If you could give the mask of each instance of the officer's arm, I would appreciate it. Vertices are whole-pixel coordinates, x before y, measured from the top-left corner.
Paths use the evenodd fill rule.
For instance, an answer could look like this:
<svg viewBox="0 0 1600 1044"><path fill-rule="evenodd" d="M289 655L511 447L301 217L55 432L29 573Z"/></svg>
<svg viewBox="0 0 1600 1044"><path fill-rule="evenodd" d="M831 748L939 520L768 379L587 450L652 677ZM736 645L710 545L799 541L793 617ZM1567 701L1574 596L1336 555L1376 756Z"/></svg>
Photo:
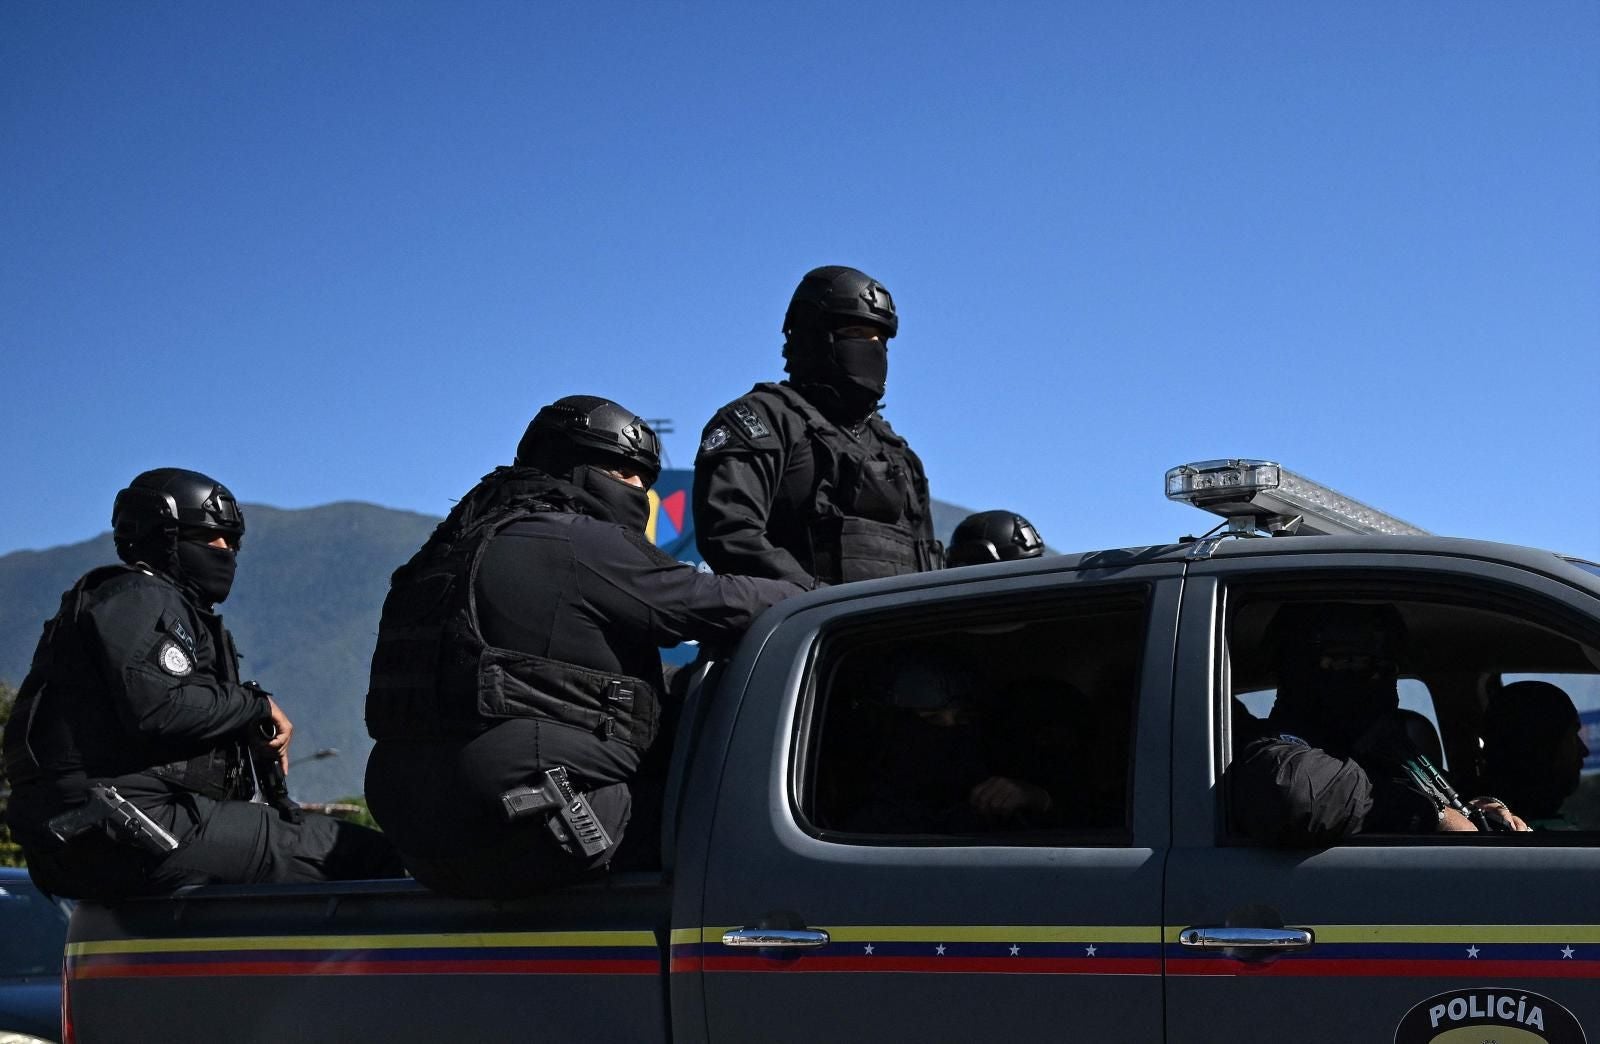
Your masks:
<svg viewBox="0 0 1600 1044"><path fill-rule="evenodd" d="M805 589L792 581L750 576L711 574L679 562L652 546L644 536L603 522L585 525L575 556L585 597L609 620L626 622L651 634L660 646L691 640L706 642L725 641L740 635L763 609Z"/></svg>
<svg viewBox="0 0 1600 1044"><path fill-rule="evenodd" d="M225 739L271 714L267 698L242 686L222 681L197 669L194 654L174 630L172 620L181 620L178 607L148 587L123 592L85 614L99 640L100 668L118 717L129 731L148 737L201 743Z"/></svg>
<svg viewBox="0 0 1600 1044"><path fill-rule="evenodd" d="M787 579L811 588L816 583L790 552L773 544L768 537L769 519L787 461L783 441L772 431L755 438L739 427L739 422L722 411L707 425L696 460L693 490L693 514L698 549L709 566L718 573Z"/></svg>
<svg viewBox="0 0 1600 1044"><path fill-rule="evenodd" d="M1366 772L1352 759L1339 758L1301 742L1291 742L1272 737L1248 744L1228 769L1229 788L1234 824L1249 836L1274 844L1294 846L1324 846L1359 832L1373 806L1373 786Z"/></svg>

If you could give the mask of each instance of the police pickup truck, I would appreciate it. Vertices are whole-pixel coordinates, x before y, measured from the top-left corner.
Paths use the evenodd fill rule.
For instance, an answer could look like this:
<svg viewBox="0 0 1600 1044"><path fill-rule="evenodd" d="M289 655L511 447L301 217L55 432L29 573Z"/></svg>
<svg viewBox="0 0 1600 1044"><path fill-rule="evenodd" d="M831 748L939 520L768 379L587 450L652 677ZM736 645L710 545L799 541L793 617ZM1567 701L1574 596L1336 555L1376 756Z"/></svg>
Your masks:
<svg viewBox="0 0 1600 1044"><path fill-rule="evenodd" d="M1324 847L1279 848L1244 837L1232 816L1227 770L1243 730L1269 711L1277 681L1269 624L1284 604L1331 602L1393 605L1407 631L1396 665L1402 702L1436 732L1440 767L1463 795L1478 794L1486 706L1511 683L1536 677L1561 687L1582 710L1600 703L1600 566L1544 551L1427 535L1266 461L1207 461L1168 472L1167 494L1224 515L1226 530L1165 545L961 568L819 590L768 610L728 660L700 673L677 733L659 873L623 874L521 902L453 901L401 880L312 887L201 888L171 899L76 907L65 962L64 1037L79 1041L413 1041L468 1040L680 1041L1075 1040L1158 1042L1582 1041L1600 1029L1600 793L1574 763L1560 828L1520 833L1356 834ZM998 778L1036 800L976 806L974 781Z"/></svg>

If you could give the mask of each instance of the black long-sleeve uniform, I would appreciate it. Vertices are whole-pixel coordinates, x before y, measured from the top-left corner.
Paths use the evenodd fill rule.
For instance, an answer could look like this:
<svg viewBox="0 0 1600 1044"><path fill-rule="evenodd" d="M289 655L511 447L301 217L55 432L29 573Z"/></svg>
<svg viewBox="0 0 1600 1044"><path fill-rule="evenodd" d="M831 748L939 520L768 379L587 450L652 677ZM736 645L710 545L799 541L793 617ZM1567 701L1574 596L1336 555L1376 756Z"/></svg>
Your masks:
<svg viewBox="0 0 1600 1044"><path fill-rule="evenodd" d="M801 589L785 581L709 574L678 562L653 547L642 533L602 519L567 511L544 511L511 523L487 540L473 586L479 628L488 646L642 680L663 691L659 647L690 640L714 643L737 637L765 607ZM475 735L378 739L367 770L367 791L371 807L419 879L443 891L472 895L525 893L571 874L573 867L544 846L539 824L508 825L499 815L497 796L554 765L564 765L615 839L626 830L632 804L628 787L646 754L636 746L546 715L503 719ZM650 756L663 761L669 735ZM634 838L634 844L657 843L655 838Z"/></svg>
<svg viewBox="0 0 1600 1044"><path fill-rule="evenodd" d="M240 683L233 642L221 619L166 576L144 569L109 567L87 575L63 600L62 612L46 629L6 736L7 768L14 788L7 817L41 886L57 894L94 898L165 892L182 885L377 876L399 870L380 836L320 815L289 823L268 806L230 799L249 796L244 746L249 728L271 718L267 696ZM156 862L135 848L94 834L61 846L46 827L52 816L84 803L90 785L109 782L183 844L176 852Z"/></svg>
<svg viewBox="0 0 1600 1044"><path fill-rule="evenodd" d="M757 385L751 392L721 409L706 426L696 461L693 502L697 544L705 560L716 572L788 579L805 586L937 568L939 552L933 536L929 489L921 461L906 442L876 413L852 426L831 421L788 382Z"/></svg>
<svg viewBox="0 0 1600 1044"><path fill-rule="evenodd" d="M1291 847L1324 846L1359 833L1428 833L1438 829L1440 796L1425 790L1403 770L1398 742L1387 735L1402 728L1396 723L1380 722L1368 736L1380 741L1359 744L1356 752L1343 752L1314 745L1313 739L1291 731L1292 724L1276 713L1243 740L1227 773L1233 823L1246 834L1264 842Z"/></svg>

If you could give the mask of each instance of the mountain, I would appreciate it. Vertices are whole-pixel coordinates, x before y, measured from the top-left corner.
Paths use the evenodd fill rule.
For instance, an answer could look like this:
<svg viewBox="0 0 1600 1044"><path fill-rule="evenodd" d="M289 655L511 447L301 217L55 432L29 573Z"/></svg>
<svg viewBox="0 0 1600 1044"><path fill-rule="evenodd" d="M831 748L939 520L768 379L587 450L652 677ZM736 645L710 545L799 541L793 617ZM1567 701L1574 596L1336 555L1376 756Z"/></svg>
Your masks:
<svg viewBox="0 0 1600 1044"><path fill-rule="evenodd" d="M324 801L361 792L366 757L371 745L363 722L363 703L379 615L391 572L418 548L439 519L355 501L297 510L245 505L247 529L236 585L222 609L241 653L243 677L255 679L272 692L295 723L291 791L302 801ZM18 686L25 674L44 621L56 612L61 593L88 569L117 560L109 532L89 541L42 551L22 551L0 556L0 679ZM675 497L670 539L666 523L651 524L658 543L681 558L692 558L692 527L676 491L686 489L689 472L666 472L657 487L665 498ZM967 509L935 501L935 529L945 540ZM311 757L330 747L338 756Z"/></svg>

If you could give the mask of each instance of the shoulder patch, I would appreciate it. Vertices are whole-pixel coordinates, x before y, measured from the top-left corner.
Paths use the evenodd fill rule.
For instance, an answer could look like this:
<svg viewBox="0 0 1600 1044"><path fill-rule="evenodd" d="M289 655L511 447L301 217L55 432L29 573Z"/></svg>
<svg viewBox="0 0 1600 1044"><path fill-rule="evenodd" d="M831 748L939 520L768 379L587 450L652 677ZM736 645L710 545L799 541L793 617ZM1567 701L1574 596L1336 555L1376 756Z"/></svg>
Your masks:
<svg viewBox="0 0 1600 1044"><path fill-rule="evenodd" d="M171 611L163 614L163 625L168 632L172 634L192 656L195 651L195 640L183 623Z"/></svg>
<svg viewBox="0 0 1600 1044"><path fill-rule="evenodd" d="M730 436L728 429L724 426L718 425L710 430L705 436L700 446L700 452L713 452L727 444Z"/></svg>
<svg viewBox="0 0 1600 1044"><path fill-rule="evenodd" d="M169 640L161 644L157 652L157 661L160 667L169 674L180 677L189 675L194 669L193 660L177 642Z"/></svg>
<svg viewBox="0 0 1600 1044"><path fill-rule="evenodd" d="M1310 747L1310 744L1306 740L1296 735L1289 733L1280 733L1278 737L1279 741L1293 745Z"/></svg>
<svg viewBox="0 0 1600 1044"><path fill-rule="evenodd" d="M740 402L735 404L730 408L734 418L741 426L752 440L771 436L771 431L759 415L746 403Z"/></svg>

